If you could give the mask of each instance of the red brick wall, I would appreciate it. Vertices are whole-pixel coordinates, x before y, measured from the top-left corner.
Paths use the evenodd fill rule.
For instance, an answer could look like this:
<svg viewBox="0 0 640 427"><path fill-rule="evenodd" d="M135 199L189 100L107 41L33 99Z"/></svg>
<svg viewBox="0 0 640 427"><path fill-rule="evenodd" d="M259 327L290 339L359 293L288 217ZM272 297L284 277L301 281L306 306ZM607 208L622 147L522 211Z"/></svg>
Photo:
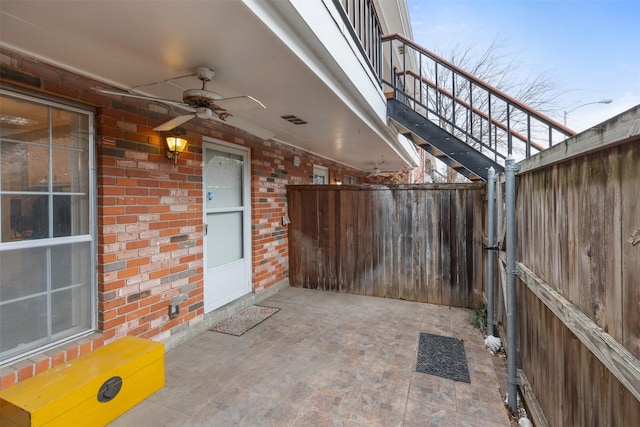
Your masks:
<svg viewBox="0 0 640 427"><path fill-rule="evenodd" d="M204 136L248 147L251 151L252 249L254 291L259 292L288 278L288 251L287 228L281 219L287 214L286 185L312 183L313 164L329 167L331 183L346 173L364 178L362 173L284 144L263 140L215 121L194 120L185 124L189 145L175 165L166 158L162 138L153 128L169 118L167 108L146 101L105 96L91 89L96 82L6 50L0 50L0 60L4 70L2 82L7 85L96 108L97 224L97 243L98 333L82 340L72 342L0 369L0 389L124 335L132 335L161 340L179 332L203 319L203 279L202 140ZM172 319L168 317L171 299L180 299L180 314ZM300 166L293 166L293 156L301 157Z"/></svg>
<svg viewBox="0 0 640 427"><path fill-rule="evenodd" d="M188 154L182 154L176 166L166 158L158 136L149 129L156 125L130 113L110 109L109 116L120 116L107 127L103 120L98 127L97 156L98 193L98 267L99 321L98 326L107 342L116 336L133 335L149 338L165 338L179 325L201 319L203 314L202 277L202 209L201 150L194 144ZM170 298L182 296L180 315L172 319L167 318ZM104 114L105 107L99 114Z"/></svg>

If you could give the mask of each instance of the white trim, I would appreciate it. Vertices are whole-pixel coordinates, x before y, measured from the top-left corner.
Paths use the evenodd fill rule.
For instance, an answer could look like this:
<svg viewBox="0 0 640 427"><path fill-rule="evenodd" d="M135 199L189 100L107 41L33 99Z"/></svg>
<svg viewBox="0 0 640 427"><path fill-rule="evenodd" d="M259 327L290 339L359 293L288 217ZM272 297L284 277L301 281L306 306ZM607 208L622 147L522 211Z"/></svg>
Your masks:
<svg viewBox="0 0 640 427"><path fill-rule="evenodd" d="M313 184L316 184L316 177L323 177L325 182L323 184L325 185L330 184L329 168L324 166L314 164L313 167Z"/></svg>
<svg viewBox="0 0 640 427"><path fill-rule="evenodd" d="M54 334L52 330L52 319L49 313L47 320L47 338L32 341L32 344L52 339L47 343L0 361L0 366L5 366L14 362L74 340L82 336L90 335L96 331L98 315L97 304L97 205L97 189L95 147L95 110L51 96L43 96L29 92L26 90L1 87L0 96L4 96L16 98L38 105L70 112L85 116L87 120L87 146L88 187L86 192L58 192L50 190L32 193L49 196L62 194L66 196L81 195L86 195L88 199L88 233L77 235L0 243L0 252L44 247L49 248L47 256L50 264L51 250L58 246L79 243L89 243L90 251L89 259L90 281L89 285L90 301L89 327L76 327ZM50 308L52 294L63 289L78 288L77 284L54 290L49 288L41 295L47 295L47 306ZM70 151L82 152L85 150L72 147L66 147ZM50 158L48 174L52 173L53 162ZM18 191L5 192L2 194L25 194ZM46 272L48 283L51 279L51 269ZM54 222L49 222L49 233ZM71 334L57 339L66 332ZM46 126L51 127L50 119ZM28 140L19 142L29 144ZM51 147L50 140L46 147ZM54 310L47 310L50 313Z"/></svg>
<svg viewBox="0 0 640 427"><path fill-rule="evenodd" d="M344 174L343 177L343 184L350 185L356 185L360 184L360 180L358 177L348 174Z"/></svg>
<svg viewBox="0 0 640 427"><path fill-rule="evenodd" d="M87 235L83 234L83 235L48 238L10 242L5 242L0 245L0 252L14 250L29 248L46 247L50 247L70 244L75 243L89 242L93 240L91 234Z"/></svg>
<svg viewBox="0 0 640 427"><path fill-rule="evenodd" d="M243 204L243 209L236 209L233 211L240 211L244 212L243 219L243 247L245 267L245 274L246 282L244 285L245 294L253 291L252 268L253 263L252 244L252 216L251 193L251 151L249 147L233 144L213 138L203 136L203 160L202 164L203 192L203 200L202 204L203 214L203 222L206 221L207 211L206 206L205 185L204 181L205 177L204 169L206 165L204 158L206 149L212 149L242 156L243 160L243 192L242 196ZM207 253L206 236L203 236L203 290L206 276L207 266ZM220 211L229 211L229 209L219 210ZM218 211L218 209L214 209L212 212Z"/></svg>
<svg viewBox="0 0 640 427"><path fill-rule="evenodd" d="M393 132L387 121L387 102L383 91L348 34L341 19L330 12L338 13L333 2L297 0L277 2L267 2L259 0L242 0L271 31L319 78L324 82L327 86L344 104L350 110L399 157L400 161L411 167L417 166L417 158L414 151ZM309 39L302 39L300 34L310 29L316 36ZM368 80L367 84L361 84L364 79ZM331 46L331 50L326 50L326 46Z"/></svg>

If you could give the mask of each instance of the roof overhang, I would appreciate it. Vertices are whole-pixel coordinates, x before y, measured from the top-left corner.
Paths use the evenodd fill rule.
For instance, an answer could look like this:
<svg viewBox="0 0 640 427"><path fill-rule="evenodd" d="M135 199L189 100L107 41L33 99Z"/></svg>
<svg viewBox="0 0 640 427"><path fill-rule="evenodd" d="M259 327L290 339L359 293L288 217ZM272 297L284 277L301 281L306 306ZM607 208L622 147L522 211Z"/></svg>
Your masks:
<svg viewBox="0 0 640 427"><path fill-rule="evenodd" d="M207 66L215 70L215 76L207 87L225 97L251 95L266 105L267 109L238 112L238 116L268 131L278 140L365 171L382 161L387 169L400 169L413 163L415 150L386 124L385 99L376 81L354 79L335 52L349 45L346 33L341 28L331 1L318 2L317 19L324 19L326 30L336 43L329 46L305 14L304 2L222 1L205 2L196 0L127 2L93 1L48 1L34 2L3 0L0 4L0 45L94 79L98 82L126 90L136 88L142 94L181 101L183 90L201 87L196 77L173 78L190 74L198 66ZM298 126L281 117L292 114L308 123Z"/></svg>

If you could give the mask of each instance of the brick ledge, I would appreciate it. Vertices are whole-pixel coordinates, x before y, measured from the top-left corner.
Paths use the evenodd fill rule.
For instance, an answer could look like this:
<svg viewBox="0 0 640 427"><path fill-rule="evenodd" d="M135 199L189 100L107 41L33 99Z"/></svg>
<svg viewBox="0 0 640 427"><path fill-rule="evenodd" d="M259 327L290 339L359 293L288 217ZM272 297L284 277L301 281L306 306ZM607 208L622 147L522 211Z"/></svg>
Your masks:
<svg viewBox="0 0 640 427"><path fill-rule="evenodd" d="M95 332L86 336L68 342L21 360L0 368L0 390L7 388L17 383L47 370L63 364L103 346L104 342L102 334Z"/></svg>

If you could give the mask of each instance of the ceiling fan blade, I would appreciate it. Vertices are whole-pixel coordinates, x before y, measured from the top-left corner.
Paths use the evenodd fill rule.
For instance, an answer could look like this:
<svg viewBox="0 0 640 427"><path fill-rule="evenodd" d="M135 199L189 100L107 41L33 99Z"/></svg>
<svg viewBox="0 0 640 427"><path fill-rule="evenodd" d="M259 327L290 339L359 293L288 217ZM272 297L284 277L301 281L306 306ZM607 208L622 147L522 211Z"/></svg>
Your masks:
<svg viewBox="0 0 640 427"><path fill-rule="evenodd" d="M189 105L182 102L149 96L141 95L119 90L106 89L94 87L95 91L107 94L127 97L158 102L177 106L182 107L186 107L191 108Z"/></svg>
<svg viewBox="0 0 640 427"><path fill-rule="evenodd" d="M196 117L196 113L189 114L178 116L160 125L153 129L155 131L167 131L171 130L180 125L190 120L195 117Z"/></svg>
<svg viewBox="0 0 640 427"><path fill-rule="evenodd" d="M238 96L240 97L235 97L219 99L214 101L215 105L216 105L226 110L233 111L238 111L254 109L267 109L261 102L254 98L250 96Z"/></svg>
<svg viewBox="0 0 640 427"><path fill-rule="evenodd" d="M215 120L228 124L237 128L245 131L259 138L266 140L274 137L275 133L256 124L255 123L240 117L233 115L228 116L225 120L221 120L214 114L212 118Z"/></svg>

